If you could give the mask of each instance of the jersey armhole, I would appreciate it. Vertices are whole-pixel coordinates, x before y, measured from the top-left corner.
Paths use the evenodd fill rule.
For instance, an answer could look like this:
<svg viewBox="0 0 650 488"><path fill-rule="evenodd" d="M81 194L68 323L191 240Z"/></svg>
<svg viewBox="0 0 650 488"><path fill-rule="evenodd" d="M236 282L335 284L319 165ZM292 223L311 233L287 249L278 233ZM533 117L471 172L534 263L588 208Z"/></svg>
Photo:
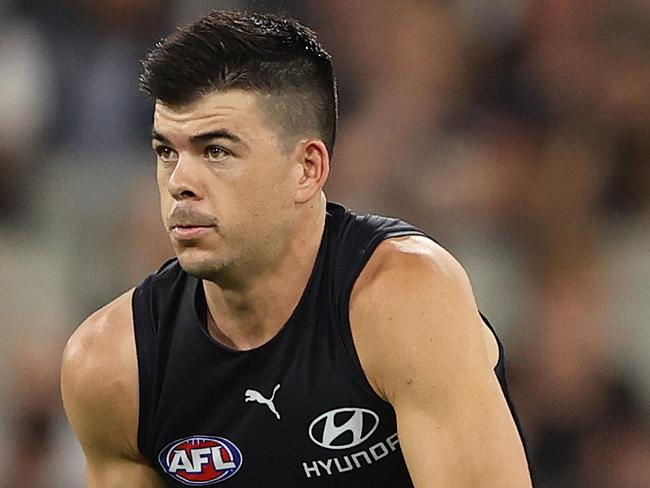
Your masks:
<svg viewBox="0 0 650 488"><path fill-rule="evenodd" d="M402 230L396 230L374 236L362 252L360 258L345 281L338 298L338 315L340 327L337 328L345 352L345 356L348 362L354 377L363 389L376 399L383 403L388 403L375 391L367 377L359 358L352 333L349 312L350 301L352 290L358 278L379 245L387 239L409 236L421 236L428 237L422 232L412 228Z"/></svg>
<svg viewBox="0 0 650 488"><path fill-rule="evenodd" d="M154 352L152 347L155 343L154 321L152 315L151 290L151 277L149 277L135 289L132 298L133 323L135 340L139 383L138 392L138 425L137 440L139 453L146 458L151 458L152 445L151 430L152 419L151 408L153 377Z"/></svg>
<svg viewBox="0 0 650 488"><path fill-rule="evenodd" d="M524 434L522 425L509 391L505 367L505 349L494 328L486 317L480 312L482 320L490 330L497 341L499 358L494 370L511 414L523 446L526 459L528 464L531 481L533 488L537 486L537 474L530 454L530 450Z"/></svg>

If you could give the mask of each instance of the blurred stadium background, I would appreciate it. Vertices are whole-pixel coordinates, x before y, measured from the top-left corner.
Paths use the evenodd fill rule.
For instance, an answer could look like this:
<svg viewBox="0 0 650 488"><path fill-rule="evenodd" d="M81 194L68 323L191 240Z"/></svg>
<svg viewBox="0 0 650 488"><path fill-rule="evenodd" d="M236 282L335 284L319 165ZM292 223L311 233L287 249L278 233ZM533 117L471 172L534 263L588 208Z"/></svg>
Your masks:
<svg viewBox="0 0 650 488"><path fill-rule="evenodd" d="M0 312L3 320L0 347L0 486L72 488L84 486L82 455L64 420L58 390L58 359L66 337L85 316L154 270L171 253L158 219L153 156L148 146L151 107L136 89L140 58L157 39L212 8L248 8L293 14L313 26L334 55L340 81L341 109L340 135L327 195L354 208L401 216L434 235L463 262L472 279L481 309L491 318L506 344L511 384L542 487L650 488L650 139L650 3L646 0L369 0L239 1L181 0L0 0Z"/></svg>

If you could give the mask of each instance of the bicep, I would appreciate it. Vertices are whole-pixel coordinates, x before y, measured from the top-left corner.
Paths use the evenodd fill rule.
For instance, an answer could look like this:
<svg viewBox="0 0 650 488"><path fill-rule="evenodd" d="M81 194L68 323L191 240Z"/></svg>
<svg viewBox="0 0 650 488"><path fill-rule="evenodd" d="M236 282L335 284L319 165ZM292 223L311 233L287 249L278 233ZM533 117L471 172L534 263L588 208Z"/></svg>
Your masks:
<svg viewBox="0 0 650 488"><path fill-rule="evenodd" d="M115 404L113 399L120 397L115 384L111 388L115 396L111 399L100 399L94 401L75 391L75 381L68 378L67 368L64 362L62 386L65 407L68 418L78 438L85 455L88 484L89 488L117 488L127 486L137 488L146 488L163 487L164 483L155 471L139 454L128 426L134 424L129 419L129 413L123 411L123 406Z"/></svg>
<svg viewBox="0 0 650 488"><path fill-rule="evenodd" d="M417 488L452 486L459 487L530 487L530 482L525 457L517 429L496 377L492 376L483 378L483 384L466 384L430 386L427 391L399 392L393 400L397 417L399 438L407 465ZM444 406L436 399L435 394L444 397Z"/></svg>
<svg viewBox="0 0 650 488"><path fill-rule="evenodd" d="M83 410L86 405L68 398L66 405L66 409L70 422L78 437L85 455L88 488L120 488L126 486L136 488L153 488L165 486L160 477L129 442L120 442L121 434L114 438L110 438L111 432L119 432L121 428L114 418L107 415L102 417L98 416L101 410Z"/></svg>
<svg viewBox="0 0 650 488"><path fill-rule="evenodd" d="M493 337L481 318L468 291L457 290L447 299L452 311L442 315L439 307L434 311L423 305L419 320L437 325L423 328L414 327L412 338L404 338L403 348L413 341L418 344L419 351L410 361L409 367L400 373L393 372L395 381L391 389L391 400L397 415L399 436L407 464L417 487L434 487L443 486L500 488L511 487L530 487L530 482L523 446L515 423L494 369L496 343L486 340ZM435 332L438 326L446 329L443 334Z"/></svg>

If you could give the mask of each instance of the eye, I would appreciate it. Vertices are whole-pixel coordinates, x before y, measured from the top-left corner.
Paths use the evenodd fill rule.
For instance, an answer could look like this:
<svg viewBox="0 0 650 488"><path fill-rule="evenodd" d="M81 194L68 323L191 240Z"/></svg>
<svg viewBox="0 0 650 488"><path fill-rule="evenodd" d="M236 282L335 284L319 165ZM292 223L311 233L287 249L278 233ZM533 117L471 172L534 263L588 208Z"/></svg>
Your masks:
<svg viewBox="0 0 650 488"><path fill-rule="evenodd" d="M159 160L165 162L172 162L177 160L178 156L175 150L167 146L157 146L155 149Z"/></svg>
<svg viewBox="0 0 650 488"><path fill-rule="evenodd" d="M215 145L210 145L212 146L207 146L205 150L204 157L212 161L221 161L231 154L230 152L219 146Z"/></svg>

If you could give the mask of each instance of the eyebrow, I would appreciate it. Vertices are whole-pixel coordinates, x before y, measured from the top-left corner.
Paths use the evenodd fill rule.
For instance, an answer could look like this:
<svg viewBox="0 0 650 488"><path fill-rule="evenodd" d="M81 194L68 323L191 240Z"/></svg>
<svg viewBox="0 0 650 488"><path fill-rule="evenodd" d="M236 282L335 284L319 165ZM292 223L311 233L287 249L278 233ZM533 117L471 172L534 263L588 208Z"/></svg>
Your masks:
<svg viewBox="0 0 650 488"><path fill-rule="evenodd" d="M214 139L226 139L236 143L242 144L244 142L238 136L229 131L224 129L210 131L190 136L190 140L192 144L196 144L196 143ZM152 139L168 143L170 142L167 137L153 129L151 135Z"/></svg>

